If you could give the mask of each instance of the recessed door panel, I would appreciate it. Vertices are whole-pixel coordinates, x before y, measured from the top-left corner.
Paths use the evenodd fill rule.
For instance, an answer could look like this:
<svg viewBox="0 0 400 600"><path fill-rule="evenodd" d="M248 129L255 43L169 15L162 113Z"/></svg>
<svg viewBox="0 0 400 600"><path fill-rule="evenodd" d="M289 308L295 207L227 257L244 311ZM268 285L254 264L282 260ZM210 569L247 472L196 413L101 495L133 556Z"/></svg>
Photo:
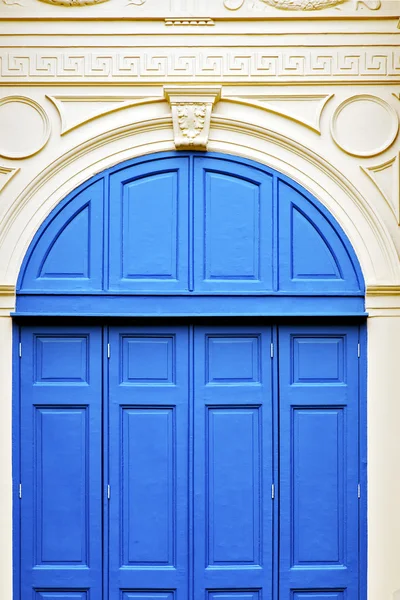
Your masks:
<svg viewBox="0 0 400 600"><path fill-rule="evenodd" d="M358 388L358 331L356 327L288 327L280 327L279 342L280 435L280 586L284 597L307 598L357 598L358 578L358 431L359 411Z"/></svg>
<svg viewBox="0 0 400 600"><path fill-rule="evenodd" d="M160 327L110 327L109 394L109 451L107 455L111 492L109 507L109 530L110 598L170 598L173 590L183 597L187 594L188 572L188 443L189 388L188 367L188 327ZM148 591L158 589L157 594Z"/></svg>
<svg viewBox="0 0 400 600"><path fill-rule="evenodd" d="M22 483L21 518L22 597L55 600L83 600L89 596L100 598L102 593L102 435L102 371L101 366L102 332L100 327L74 327L56 328L40 326L22 328L21 389L21 479Z"/></svg>
<svg viewBox="0 0 400 600"><path fill-rule="evenodd" d="M272 177L255 169L224 160L224 168L218 159L195 157L194 202L194 274L196 291L208 292L234 292L269 291L273 289L273 230L271 226L273 219Z"/></svg>
<svg viewBox="0 0 400 600"><path fill-rule="evenodd" d="M150 172L147 163L139 164L112 174L110 178L109 219L110 258L109 265L109 290L152 292L188 291L188 187L187 183L188 171L188 158L182 157L161 159L153 162Z"/></svg>
<svg viewBox="0 0 400 600"><path fill-rule="evenodd" d="M270 355L271 327L213 327L195 327L194 372L194 491L194 578L197 598L209 594L213 597L237 598L233 590L240 590L239 598L254 598L254 588L268 598L272 593L272 534L273 520L271 490L273 478L273 446L272 419L273 409L272 386L272 361Z"/></svg>

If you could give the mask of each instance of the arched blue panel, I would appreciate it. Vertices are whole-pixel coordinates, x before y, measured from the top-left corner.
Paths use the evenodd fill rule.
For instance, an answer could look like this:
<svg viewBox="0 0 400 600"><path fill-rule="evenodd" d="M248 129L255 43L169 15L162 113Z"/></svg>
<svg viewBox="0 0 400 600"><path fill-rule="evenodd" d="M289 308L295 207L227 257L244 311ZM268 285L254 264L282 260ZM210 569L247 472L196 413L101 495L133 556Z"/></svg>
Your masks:
<svg viewBox="0 0 400 600"><path fill-rule="evenodd" d="M110 174L110 221L109 225L110 237L109 289L117 291L163 292L178 291L183 292L188 290L188 216L189 202L188 191L189 157L169 157L158 160L147 161Z"/></svg>
<svg viewBox="0 0 400 600"><path fill-rule="evenodd" d="M279 289L289 291L304 293L315 293L318 289L325 293L360 291L360 284L354 265L354 261L348 251L349 244L335 222L330 215L323 211L303 193L292 185L279 179L277 203L278 211L279 246L279 258L278 262L279 276Z"/></svg>
<svg viewBox="0 0 400 600"><path fill-rule="evenodd" d="M101 178L81 188L54 210L36 235L30 247L20 279L19 288L25 291L56 292L90 292L102 290L103 268L103 228L104 182Z"/></svg>
<svg viewBox="0 0 400 600"><path fill-rule="evenodd" d="M233 291L243 293L273 291L273 178L271 174L250 166L227 160L205 157L194 157L194 266L195 290L208 293Z"/></svg>
<svg viewBox="0 0 400 600"><path fill-rule="evenodd" d="M252 315L285 314L342 314L363 313L363 279L356 256L343 231L325 208L299 185L271 169L257 163L227 155L208 153L162 153L133 160L114 167L95 177L65 199L51 214L35 236L23 264L18 285L17 312L34 313L187 315L242 314ZM336 309L331 296L337 296ZM294 304L292 296L299 297Z"/></svg>

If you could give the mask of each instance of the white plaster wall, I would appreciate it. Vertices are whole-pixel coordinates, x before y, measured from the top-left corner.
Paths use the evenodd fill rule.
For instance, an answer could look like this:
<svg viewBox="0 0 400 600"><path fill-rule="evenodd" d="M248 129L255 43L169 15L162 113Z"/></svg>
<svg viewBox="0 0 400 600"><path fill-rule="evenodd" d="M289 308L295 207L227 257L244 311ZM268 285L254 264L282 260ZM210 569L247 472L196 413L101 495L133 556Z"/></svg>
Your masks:
<svg viewBox="0 0 400 600"><path fill-rule="evenodd" d="M174 148L171 107L164 98L164 86L173 84L191 88L191 94L206 86L221 86L221 100L213 107L210 130L205 131L209 149L251 158L273 167L301 183L327 207L345 230L360 260L368 290L368 456L369 600L400 600L400 475L397 464L400 451L397 358L400 354L400 162L399 114L400 52L398 47L400 4L397 0L384 0L380 9L372 10L374 3L349 1L327 11L285 12L248 0L235 11L228 11L222 2L202 3L198 0L174 0L169 4L153 0L126 7L114 0L95 7L54 6L35 0L4 0L0 7L0 71L3 85L0 91L0 382L0 600L12 599L11 532L11 323L15 281L27 247L44 218L66 194L95 173L130 157ZM191 16L189 25L169 25L163 18ZM117 20L91 20L96 14L103 18L114 16Z"/></svg>

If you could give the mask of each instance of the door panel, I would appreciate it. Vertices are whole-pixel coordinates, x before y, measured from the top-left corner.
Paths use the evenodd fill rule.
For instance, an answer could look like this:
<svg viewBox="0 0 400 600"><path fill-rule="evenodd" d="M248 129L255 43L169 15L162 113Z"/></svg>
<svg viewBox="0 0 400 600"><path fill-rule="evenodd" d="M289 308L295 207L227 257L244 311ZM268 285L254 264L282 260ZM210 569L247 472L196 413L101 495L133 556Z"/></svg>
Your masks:
<svg viewBox="0 0 400 600"><path fill-rule="evenodd" d="M150 327L110 328L109 393L109 462L111 493L109 529L110 599L139 600L172 600L175 594L183 599L187 594L188 536L188 400L189 393L188 372L188 327Z"/></svg>
<svg viewBox="0 0 400 600"><path fill-rule="evenodd" d="M21 521L22 598L85 600L90 597L102 598L102 471L101 448L102 383L101 366L102 336L101 328L80 328L25 327L22 331L21 388L21 479L22 483Z"/></svg>
<svg viewBox="0 0 400 600"><path fill-rule="evenodd" d="M254 168L225 160L223 170L220 159L195 157L194 186L194 255L196 259L194 263L195 290L205 292L240 292L265 291L273 289L273 230L271 226L273 222L273 194L272 177Z"/></svg>
<svg viewBox="0 0 400 600"><path fill-rule="evenodd" d="M309 598L340 597L356 598L358 586L358 426L358 328L351 327L282 327L279 334L280 436L280 586L282 598Z"/></svg>
<svg viewBox="0 0 400 600"><path fill-rule="evenodd" d="M110 178L110 233L109 290L151 292L188 291L188 157L172 157L152 161L153 170L149 173L148 163L135 165L112 174Z"/></svg>
<svg viewBox="0 0 400 600"><path fill-rule="evenodd" d="M195 327L194 379L195 383L194 406L194 562L195 600L199 600L205 597L227 599L252 598L263 592L266 598L271 597L272 589L272 510L271 487L273 479L272 448L272 389L270 347L272 330L268 327L246 327Z"/></svg>

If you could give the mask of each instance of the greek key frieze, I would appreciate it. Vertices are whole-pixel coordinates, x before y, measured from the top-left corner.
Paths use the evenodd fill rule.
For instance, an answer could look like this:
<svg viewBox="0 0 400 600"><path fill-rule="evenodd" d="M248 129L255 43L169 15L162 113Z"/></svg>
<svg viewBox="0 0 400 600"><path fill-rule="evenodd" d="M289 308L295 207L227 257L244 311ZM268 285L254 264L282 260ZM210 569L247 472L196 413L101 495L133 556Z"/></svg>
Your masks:
<svg viewBox="0 0 400 600"><path fill-rule="evenodd" d="M22 83L27 81L50 82L56 79L71 82L79 82L85 79L101 82L109 82L110 78L122 82L143 82L187 81L193 79L204 81L224 80L229 81L268 81L277 79L284 81L301 80L318 81L330 78L334 80L378 80L400 75L400 47L375 47L359 49L355 47L293 48L244 49L238 48L223 49L219 48L204 50L198 49L184 50L180 48L163 49L153 48L125 50L104 49L60 50L31 48L17 49L0 49L1 75L5 81Z"/></svg>

